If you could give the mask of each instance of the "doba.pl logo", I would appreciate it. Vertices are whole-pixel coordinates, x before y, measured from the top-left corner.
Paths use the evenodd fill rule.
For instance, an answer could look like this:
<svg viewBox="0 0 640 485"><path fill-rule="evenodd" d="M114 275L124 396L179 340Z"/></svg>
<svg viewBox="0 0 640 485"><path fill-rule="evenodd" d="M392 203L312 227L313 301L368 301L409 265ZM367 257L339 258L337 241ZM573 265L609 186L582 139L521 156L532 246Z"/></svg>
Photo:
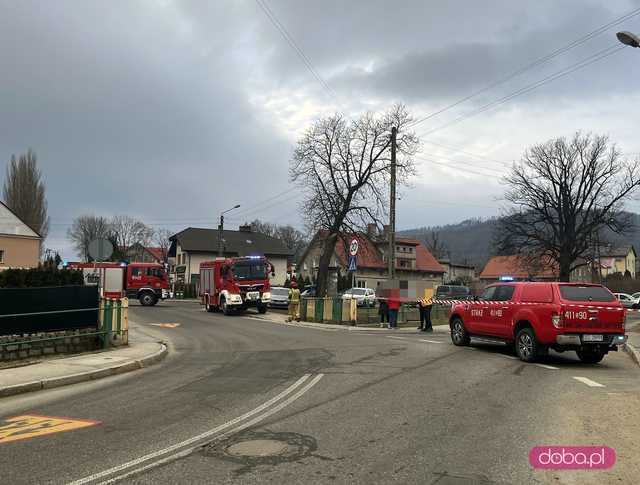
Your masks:
<svg viewBox="0 0 640 485"><path fill-rule="evenodd" d="M616 461L616 454L614 449L604 446L538 446L531 449L529 456L529 461L532 466L537 469L607 469L613 467Z"/></svg>

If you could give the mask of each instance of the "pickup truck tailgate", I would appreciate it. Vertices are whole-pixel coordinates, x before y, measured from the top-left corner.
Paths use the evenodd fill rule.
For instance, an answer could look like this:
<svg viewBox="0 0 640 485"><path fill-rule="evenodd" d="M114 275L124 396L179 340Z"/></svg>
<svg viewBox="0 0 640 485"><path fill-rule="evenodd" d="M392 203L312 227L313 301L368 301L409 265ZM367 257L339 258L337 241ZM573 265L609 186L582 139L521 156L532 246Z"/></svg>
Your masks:
<svg viewBox="0 0 640 485"><path fill-rule="evenodd" d="M596 285L565 284L567 285L559 285L562 309L562 326L566 332L588 333L619 333L624 331L625 311L615 297L604 287Z"/></svg>

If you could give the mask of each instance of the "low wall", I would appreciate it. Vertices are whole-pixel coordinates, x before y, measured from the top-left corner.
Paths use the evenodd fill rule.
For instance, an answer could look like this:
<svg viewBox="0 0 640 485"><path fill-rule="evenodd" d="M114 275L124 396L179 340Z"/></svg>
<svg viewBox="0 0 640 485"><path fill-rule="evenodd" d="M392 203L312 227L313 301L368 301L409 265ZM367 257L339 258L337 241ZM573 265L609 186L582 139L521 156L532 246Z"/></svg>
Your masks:
<svg viewBox="0 0 640 485"><path fill-rule="evenodd" d="M18 334L0 336L0 361L9 361L33 358L54 354L63 354L93 351L103 348L128 344L128 299L100 299L99 308L96 312L98 319L93 326L81 328L35 332L26 332Z"/></svg>
<svg viewBox="0 0 640 485"><path fill-rule="evenodd" d="M0 336L0 360L4 361L30 358L59 353L76 353L101 349L102 343L100 338L96 333L96 328L89 328L50 332L42 332L30 334L7 336Z"/></svg>

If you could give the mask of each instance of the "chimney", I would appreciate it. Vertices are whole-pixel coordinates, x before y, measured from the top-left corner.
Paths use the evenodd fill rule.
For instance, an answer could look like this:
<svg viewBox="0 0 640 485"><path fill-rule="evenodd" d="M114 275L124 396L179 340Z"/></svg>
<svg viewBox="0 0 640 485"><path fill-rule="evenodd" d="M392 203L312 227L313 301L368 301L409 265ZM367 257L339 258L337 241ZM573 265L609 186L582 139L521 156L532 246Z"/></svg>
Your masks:
<svg viewBox="0 0 640 485"><path fill-rule="evenodd" d="M385 225L383 226L382 239L384 240L388 240L390 231L390 225Z"/></svg>
<svg viewBox="0 0 640 485"><path fill-rule="evenodd" d="M242 232L252 232L252 228L250 224L246 224L244 225L240 225L239 227L239 231Z"/></svg>
<svg viewBox="0 0 640 485"><path fill-rule="evenodd" d="M367 224L367 231L366 231L368 239L372 240L376 237L377 233L377 225L374 223L371 223Z"/></svg>

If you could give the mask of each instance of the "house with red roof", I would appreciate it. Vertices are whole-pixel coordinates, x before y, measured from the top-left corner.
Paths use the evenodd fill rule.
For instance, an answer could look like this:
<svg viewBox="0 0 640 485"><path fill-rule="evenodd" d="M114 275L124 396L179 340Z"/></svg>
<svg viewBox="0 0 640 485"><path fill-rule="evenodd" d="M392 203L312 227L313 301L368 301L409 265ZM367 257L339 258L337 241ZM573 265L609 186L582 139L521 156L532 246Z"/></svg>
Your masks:
<svg viewBox="0 0 640 485"><path fill-rule="evenodd" d="M338 279L348 274L353 276L355 286L375 289L384 281L388 280L388 239L386 234L377 234L375 227L369 226L367 233L342 234L338 237L333 254L330 261L329 272L328 291L330 295L338 293ZM395 249L396 277L399 281L430 283L435 287L443 282L443 277L445 270L423 244L419 240L397 237ZM300 278L309 277L312 281L316 278L323 245L328 233L320 230L314 237L297 265L297 271ZM349 258L349 245L354 238L358 242L357 269L353 274L348 272Z"/></svg>
<svg viewBox="0 0 640 485"><path fill-rule="evenodd" d="M534 267L524 259L519 256L513 255L507 256L494 256L489 260L480 274L479 278L482 282L487 284L502 280L525 281L533 280L538 281L554 281L558 279L559 273L557 265L549 264L542 264L538 267Z"/></svg>

